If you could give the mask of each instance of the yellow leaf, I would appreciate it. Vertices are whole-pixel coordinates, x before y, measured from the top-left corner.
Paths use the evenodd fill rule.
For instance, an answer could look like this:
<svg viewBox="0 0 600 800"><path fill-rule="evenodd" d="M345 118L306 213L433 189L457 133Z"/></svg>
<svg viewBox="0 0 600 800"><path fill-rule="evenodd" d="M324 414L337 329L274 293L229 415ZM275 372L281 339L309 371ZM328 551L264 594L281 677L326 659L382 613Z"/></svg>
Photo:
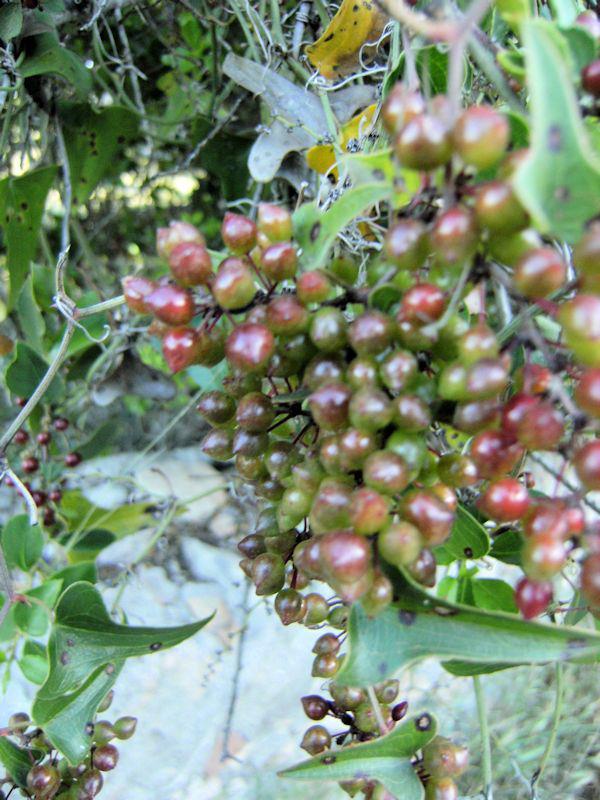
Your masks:
<svg viewBox="0 0 600 800"><path fill-rule="evenodd" d="M342 126L340 133L340 148L345 151L349 142L354 139L359 139L367 135L371 131L373 118L377 106L373 104L362 111ZM306 158L308 166L320 174L330 173L337 182L338 176L335 153L333 145L315 145L307 151Z"/></svg>
<svg viewBox="0 0 600 800"><path fill-rule="evenodd" d="M311 63L321 75L328 79L336 79L354 71L360 63L359 54L362 46L367 42L377 42L388 18L378 8L373 0L343 0L339 9L320 38L313 44L306 47L306 53ZM368 57L370 48L366 48L367 52L363 51L363 58Z"/></svg>

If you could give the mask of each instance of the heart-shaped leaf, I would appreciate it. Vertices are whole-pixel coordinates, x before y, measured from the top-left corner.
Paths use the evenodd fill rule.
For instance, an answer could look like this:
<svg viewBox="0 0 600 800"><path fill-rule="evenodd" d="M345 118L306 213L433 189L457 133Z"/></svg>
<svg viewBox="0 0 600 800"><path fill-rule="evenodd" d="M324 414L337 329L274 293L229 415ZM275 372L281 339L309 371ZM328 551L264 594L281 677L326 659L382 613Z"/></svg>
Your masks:
<svg viewBox="0 0 600 800"><path fill-rule="evenodd" d="M48 364L37 352L23 342L18 342L14 358L6 372L6 385L13 394L25 397L29 397L37 387L48 370ZM52 381L43 397L49 402L56 400L64 391L62 379L58 374Z"/></svg>
<svg viewBox="0 0 600 800"><path fill-rule="evenodd" d="M437 728L436 719L425 713L405 720L391 732L372 741L322 753L280 773L282 777L302 780L325 781L344 781L363 777L380 781L391 794L400 800L421 800L424 795L423 785L417 776L410 760L413 755L430 741L435 735Z"/></svg>
<svg viewBox="0 0 600 800"><path fill-rule="evenodd" d="M28 515L17 515L9 520L5 525L2 531L1 538L2 549L8 566L13 567L26 571L36 563L41 555L44 541L42 532L39 527L30 524Z"/></svg>
<svg viewBox="0 0 600 800"><path fill-rule="evenodd" d="M88 725L93 718L98 705L113 684L126 658L147 654L178 644L191 636L209 622L212 617L190 624L169 628L138 627L116 624L110 619L98 590L91 583L79 582L71 585L62 595L58 603L48 645L49 673L47 680L37 693L32 712L35 723L42 727L50 740L72 763L78 763L88 750L91 743Z"/></svg>

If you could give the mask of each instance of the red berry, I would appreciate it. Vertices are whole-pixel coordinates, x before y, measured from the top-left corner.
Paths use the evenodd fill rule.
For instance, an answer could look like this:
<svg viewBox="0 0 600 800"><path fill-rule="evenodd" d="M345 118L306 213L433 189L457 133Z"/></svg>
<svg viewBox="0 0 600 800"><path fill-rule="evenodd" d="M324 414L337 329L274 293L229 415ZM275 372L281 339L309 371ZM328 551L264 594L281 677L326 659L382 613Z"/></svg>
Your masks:
<svg viewBox="0 0 600 800"><path fill-rule="evenodd" d="M320 303L328 299L332 291L332 286L327 276L323 273L317 270L312 270L302 273L296 280L296 290L298 299L305 304L316 303Z"/></svg>
<svg viewBox="0 0 600 800"><path fill-rule="evenodd" d="M54 427L58 431L63 431L67 430L69 426L69 422L67 419L60 417L54 419L53 423Z"/></svg>
<svg viewBox="0 0 600 800"><path fill-rule="evenodd" d="M446 124L437 117L423 113L417 115L410 119L397 136L394 145L396 154L402 165L409 168L419 170L432 170L447 163L452 155L452 147L450 133Z"/></svg>
<svg viewBox="0 0 600 800"><path fill-rule="evenodd" d="M527 538L524 545L522 555L523 568L528 577L536 581L543 582L548 580L558 573L564 565L566 560L566 552L564 542L552 533L543 533L538 535Z"/></svg>
<svg viewBox="0 0 600 800"><path fill-rule="evenodd" d="M559 443L564 433L564 421L562 415L549 402L538 399L537 404L525 410L517 427L517 437L520 443L530 450L553 450Z"/></svg>
<svg viewBox="0 0 600 800"><path fill-rule="evenodd" d="M596 59L586 66L582 71L581 75L582 85L584 89L595 97L600 97L600 59Z"/></svg>
<svg viewBox="0 0 600 800"><path fill-rule="evenodd" d="M292 236L292 219L288 210L280 206L268 203L260 203L258 209L257 225L259 232L263 234L269 242L289 241Z"/></svg>
<svg viewBox="0 0 600 800"><path fill-rule="evenodd" d="M309 312L293 295L285 294L280 296L275 297L268 303L266 311L266 324L273 333L280 335L292 336L298 333L305 331L309 322Z"/></svg>
<svg viewBox="0 0 600 800"><path fill-rule="evenodd" d="M399 315L403 319L423 325L438 319L442 315L445 305L445 296L442 290L434 284L422 283L420 284L415 284L404 296L401 301Z"/></svg>
<svg viewBox="0 0 600 800"><path fill-rule="evenodd" d="M460 265L474 254L479 238L476 220L472 211L464 206L458 205L440 214L436 220L430 235L431 246L438 263L445 265Z"/></svg>
<svg viewBox="0 0 600 800"><path fill-rule="evenodd" d="M30 456L23 459L21 463L21 467L23 471L28 474L35 473L39 468L39 463L38 459L33 456Z"/></svg>
<svg viewBox="0 0 600 800"><path fill-rule="evenodd" d="M573 465L580 480L586 489L593 491L600 490L600 439L596 439L585 444L576 451L573 457Z"/></svg>
<svg viewBox="0 0 600 800"><path fill-rule="evenodd" d="M442 543L449 537L456 515L432 491L414 490L404 496L402 506L404 518L417 527L428 546L434 546Z"/></svg>
<svg viewBox="0 0 600 800"><path fill-rule="evenodd" d="M472 441L470 454L477 467L480 478L493 478L510 472L519 462L524 454L524 449L519 443L515 443L513 437L499 431L484 431L476 436Z"/></svg>
<svg viewBox="0 0 600 800"><path fill-rule="evenodd" d="M40 445L45 446L49 444L52 438L51 432L46 431L42 431L37 435L36 440Z"/></svg>
<svg viewBox="0 0 600 800"><path fill-rule="evenodd" d="M196 330L189 328L175 328L166 332L162 342L162 349L163 355L168 366L172 373L176 373L195 363L198 358L199 346L199 336Z"/></svg>
<svg viewBox="0 0 600 800"><path fill-rule="evenodd" d="M109 743L96 748L93 753L92 760L95 768L101 771L109 771L115 768L118 762L119 757L119 753L116 747Z"/></svg>
<svg viewBox="0 0 600 800"><path fill-rule="evenodd" d="M543 247L532 250L524 255L518 262L515 268L513 278L516 288L527 298L535 298L544 297L558 290L565 282L567 275L567 270L565 262L559 253L551 247Z"/></svg>
<svg viewBox="0 0 600 800"><path fill-rule="evenodd" d="M187 222L181 221L171 221L168 228L159 228L157 231L156 242L157 252L160 257L167 259L174 248L179 244L185 242L194 242L199 244L205 246L205 239L198 229L193 225Z"/></svg>
<svg viewBox="0 0 600 800"><path fill-rule="evenodd" d="M188 291L180 287L168 284L164 284L156 287L146 298L146 302L149 309L157 318L168 325L179 326L188 324L194 315L194 305L192 296Z"/></svg>
<svg viewBox="0 0 600 800"><path fill-rule="evenodd" d="M15 444L22 445L26 443L29 439L29 434L23 429L19 429L15 434L13 440Z"/></svg>
<svg viewBox="0 0 600 800"><path fill-rule="evenodd" d="M504 154L508 145L510 136L510 129L506 117L490 107L484 106L471 106L462 113L455 126L453 133L453 140L455 148L465 163L475 167L480 170L493 166Z"/></svg>
<svg viewBox="0 0 600 800"><path fill-rule="evenodd" d="M358 580L364 576L369 568L371 560L371 548L367 539L347 531L333 531L323 535L320 539L319 546L322 568L326 577L331 580L343 583L351 583Z"/></svg>
<svg viewBox="0 0 600 800"><path fill-rule="evenodd" d="M150 310L145 299L157 288L156 282L141 276L133 275L125 277L122 281L123 290L126 303L129 308L137 313L146 314L150 313Z"/></svg>
<svg viewBox="0 0 600 800"><path fill-rule="evenodd" d="M501 422L504 432L512 436L516 436L524 416L530 409L537 408L539 401L536 397L522 393L514 395L507 401L502 410L502 415Z"/></svg>
<svg viewBox="0 0 600 800"><path fill-rule="evenodd" d="M257 229L255 223L248 217L230 212L226 212L221 228L221 233L223 241L230 251L236 255L241 255L250 252L255 245Z"/></svg>
<svg viewBox="0 0 600 800"><path fill-rule="evenodd" d="M46 502L48 498L47 493L40 490L36 490L31 492L32 498L37 508L43 506Z"/></svg>
<svg viewBox="0 0 600 800"><path fill-rule="evenodd" d="M530 501L529 495L525 486L514 478L505 478L494 482L488 487L481 499L481 508L489 517L499 522L508 522L521 519L529 507Z"/></svg>
<svg viewBox="0 0 600 800"><path fill-rule="evenodd" d="M426 232L425 227L421 221L410 219L401 219L392 226L387 232L384 244L384 254L388 260L401 269L417 270L422 264L427 253Z"/></svg>
<svg viewBox="0 0 600 800"><path fill-rule="evenodd" d="M28 398L20 397L15 397L15 402L18 407L23 408L27 403L28 402Z"/></svg>
<svg viewBox="0 0 600 800"><path fill-rule="evenodd" d="M80 453L77 452L73 452L66 455L64 459L65 465L68 467L76 467L81 463L83 459Z"/></svg>
<svg viewBox="0 0 600 800"><path fill-rule="evenodd" d="M593 553L587 557L582 566L581 579L581 587L584 598L593 609L600 609L600 553Z"/></svg>
<svg viewBox="0 0 600 800"><path fill-rule="evenodd" d="M574 393L575 400L583 411L597 418L600 418L600 368L595 369L589 369L582 373L578 383L575 388Z"/></svg>
<svg viewBox="0 0 600 800"><path fill-rule="evenodd" d="M313 418L318 426L324 430L331 431L337 430L347 426L349 405L352 393L349 387L341 383L330 383L318 387L309 397L309 405Z"/></svg>
<svg viewBox="0 0 600 800"><path fill-rule="evenodd" d="M50 491L49 495L49 499L54 503L58 504L61 502L62 498L62 494L61 490L57 489L55 489Z"/></svg>
<svg viewBox="0 0 600 800"><path fill-rule="evenodd" d="M212 264L210 256L205 246L196 242L182 242L173 248L168 259L171 272L178 283L187 287L206 284L212 276Z"/></svg>
<svg viewBox="0 0 600 800"><path fill-rule="evenodd" d="M261 266L262 270L269 279L276 283L282 281L291 279L295 276L297 267L297 253L295 248L290 242L278 242L269 246L263 251L261 259Z"/></svg>
<svg viewBox="0 0 600 800"><path fill-rule="evenodd" d="M526 619L532 619L543 613L552 599L553 593L552 584L548 582L540 582L524 577L517 583L515 590L515 601L522 615Z"/></svg>
<svg viewBox="0 0 600 800"><path fill-rule="evenodd" d="M255 372L265 370L275 350L275 341L273 335L269 329L262 324L244 323L234 329L228 336L225 347L225 353L230 365L242 372Z"/></svg>
<svg viewBox="0 0 600 800"><path fill-rule="evenodd" d="M594 11L589 10L581 13L577 16L575 22L586 29L595 39L600 39L600 20Z"/></svg>
<svg viewBox="0 0 600 800"><path fill-rule="evenodd" d="M245 307L254 299L257 290L250 262L246 257L233 256L224 260L219 266L211 285L211 291L217 302L221 307L230 310L235 310Z"/></svg>
<svg viewBox="0 0 600 800"><path fill-rule="evenodd" d="M392 134L398 133L411 119L418 115L422 115L426 110L426 104L423 95L417 91L410 91L401 83L396 83L389 93L383 105L381 113L383 123L387 131Z"/></svg>

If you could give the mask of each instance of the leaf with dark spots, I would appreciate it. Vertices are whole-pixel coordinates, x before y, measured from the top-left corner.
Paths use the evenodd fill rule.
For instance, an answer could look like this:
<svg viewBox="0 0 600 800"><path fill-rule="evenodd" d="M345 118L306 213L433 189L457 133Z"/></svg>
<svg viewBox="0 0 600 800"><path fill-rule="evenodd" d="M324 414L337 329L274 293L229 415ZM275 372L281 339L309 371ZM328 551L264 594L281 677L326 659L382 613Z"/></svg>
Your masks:
<svg viewBox="0 0 600 800"><path fill-rule="evenodd" d="M424 793L423 787L411 763L411 757L435 736L437 728L436 719L427 713L405 719L393 731L372 741L349 746L339 750L325 752L280 773L281 777L301 780L330 781L340 781L364 778L380 781L393 796L405 800L422 800Z"/></svg>
<svg viewBox="0 0 600 800"><path fill-rule="evenodd" d="M32 713L35 723L41 726L54 746L62 752L71 763L78 763L88 750L91 742L85 726L93 717L99 703L114 683L126 658L143 655L178 644L191 636L209 622L212 617L197 622L170 628L137 627L117 624L111 620L98 591L91 583L77 582L70 585L59 599L48 645L49 675L36 695Z"/></svg>
<svg viewBox="0 0 600 800"><path fill-rule="evenodd" d="M395 579L395 590L401 597L401 610L393 604L373 618L368 616L358 602L351 609L348 631L348 653L336 677L336 683L353 686L366 686L377 682L427 657L436 657L443 661L458 661L472 665L474 673L524 664L544 664L555 661L594 662L600 660L600 633L568 627L524 621L513 614L476 608L447 602L424 591L406 577ZM407 609L417 612L411 625L407 625L402 618ZM452 613L440 615L439 608L444 608ZM380 670L380 664L386 664L385 677ZM463 674L468 673L468 667L463 667Z"/></svg>

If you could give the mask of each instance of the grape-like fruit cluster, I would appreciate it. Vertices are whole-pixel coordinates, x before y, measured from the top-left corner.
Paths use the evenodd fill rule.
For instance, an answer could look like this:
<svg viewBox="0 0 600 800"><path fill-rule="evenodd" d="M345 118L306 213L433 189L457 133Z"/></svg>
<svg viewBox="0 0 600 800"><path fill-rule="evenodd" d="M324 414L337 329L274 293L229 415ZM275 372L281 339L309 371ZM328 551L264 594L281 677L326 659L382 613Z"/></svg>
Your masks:
<svg viewBox="0 0 600 800"><path fill-rule="evenodd" d="M398 84L391 92L381 114L399 165L424 172L424 191L399 216L391 216L379 250L362 269L347 253L336 252L325 269L310 269L293 237L292 215L280 205L260 203L256 220L228 212L221 227L226 257L211 256L200 233L188 223L176 222L158 232L158 252L169 262L170 274L157 280L135 275L124 280L125 300L134 311L155 316L150 330L162 336L163 354L174 373L194 363L212 366L225 360L230 370L220 389L203 393L197 410L211 427L202 444L203 452L216 461L234 460L238 477L253 488L260 505L255 529L240 542L241 566L260 596L273 594L280 621L345 630L348 605L359 600L368 614L375 615L394 600L393 568L400 568L426 587L435 586L437 548L451 536L459 501L485 520L495 538L512 529L521 535L523 577L514 591L517 605L526 619L538 616L553 602L552 579L573 555L581 564L581 591L592 612L600 612L600 533L585 520L585 492L600 489L600 440L594 437L600 413L600 223L592 221L573 251L573 265L550 239L541 239L512 189L511 176L527 156L527 150L509 151L510 129L505 117L490 106L468 107L452 124L446 98L426 99ZM333 714L349 727L342 740L377 735L373 708L364 698L340 701L332 683L332 702L313 695L302 702L311 721ZM579 484L566 495L545 497L537 495L525 463L529 453L557 452L574 468ZM312 675L333 680L340 663L340 636L326 633L317 642ZM428 797L455 798L454 774L439 767L428 772ZM302 746L311 754L330 746L331 735L319 723L308 730ZM533 320L542 311L560 323L561 340L549 340ZM458 170L453 191L432 190L437 176ZM327 583L336 596L328 600L311 582ZM394 722L394 708L382 701L384 718Z"/></svg>
<svg viewBox="0 0 600 800"><path fill-rule="evenodd" d="M65 758L61 758L45 735L42 729L33 725L27 713L17 712L10 717L6 727L0 730L0 735L9 737L12 742L30 757L32 765L26 780L28 796L40 800L93 800L102 790L104 783L104 774L114 769L118 763L120 753L113 740L127 740L134 735L137 723L136 717L122 717L112 723L107 720L97 720L89 725L91 751L82 762L73 766ZM112 690L102 702L98 710L100 714L109 708L113 698ZM9 775L0 780L0 797L3 785L9 785L11 792L16 786Z"/></svg>

